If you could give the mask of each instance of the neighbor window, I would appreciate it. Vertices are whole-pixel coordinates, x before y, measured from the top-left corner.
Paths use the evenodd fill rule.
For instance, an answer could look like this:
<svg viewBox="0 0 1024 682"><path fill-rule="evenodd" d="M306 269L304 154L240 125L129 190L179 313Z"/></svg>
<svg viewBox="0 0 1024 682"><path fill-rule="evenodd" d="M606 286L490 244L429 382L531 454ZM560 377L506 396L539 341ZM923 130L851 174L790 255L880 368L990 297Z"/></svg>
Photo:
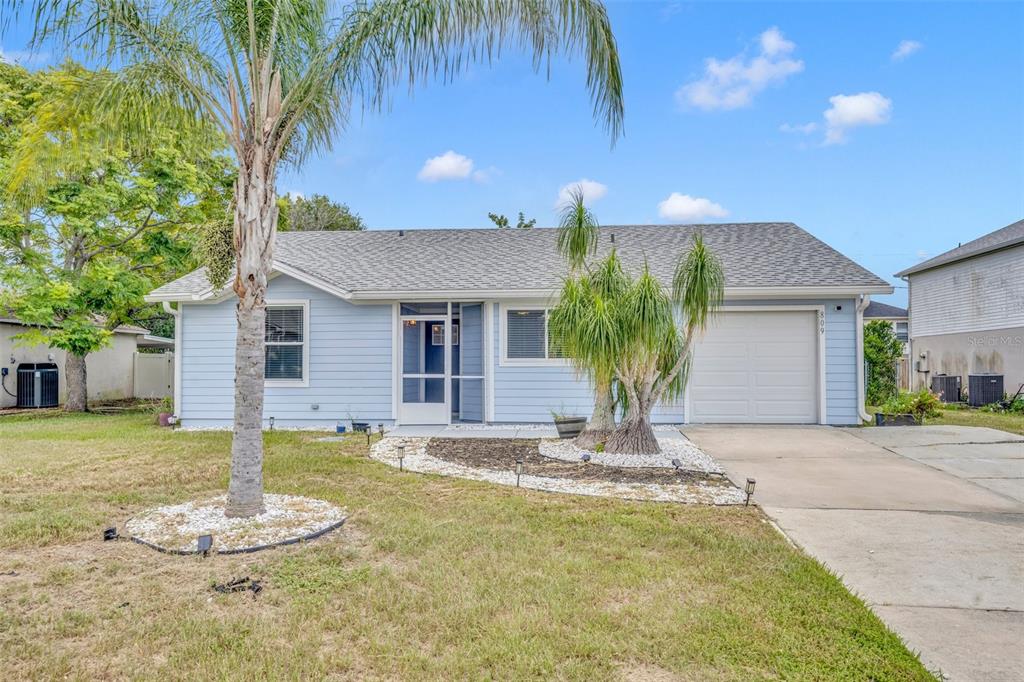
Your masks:
<svg viewBox="0 0 1024 682"><path fill-rule="evenodd" d="M563 357L552 341L547 324L548 311L543 309L509 309L506 313L506 359L513 360L553 359Z"/></svg>
<svg viewBox="0 0 1024 682"><path fill-rule="evenodd" d="M909 340L908 326L908 322L901 322L897 321L899 322L895 322L895 333L898 340L905 342Z"/></svg>
<svg viewBox="0 0 1024 682"><path fill-rule="evenodd" d="M306 349L304 307L292 305L267 306L265 329L266 348L265 352L266 362L265 379L273 381L303 381L305 377L303 372Z"/></svg>

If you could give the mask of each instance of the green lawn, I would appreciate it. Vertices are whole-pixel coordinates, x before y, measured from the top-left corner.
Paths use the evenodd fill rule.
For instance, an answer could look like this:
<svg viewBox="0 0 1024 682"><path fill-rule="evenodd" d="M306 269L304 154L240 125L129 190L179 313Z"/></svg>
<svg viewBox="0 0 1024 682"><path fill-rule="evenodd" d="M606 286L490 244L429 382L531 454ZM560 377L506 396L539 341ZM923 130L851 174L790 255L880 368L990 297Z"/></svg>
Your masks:
<svg viewBox="0 0 1024 682"><path fill-rule="evenodd" d="M348 679L899 680L933 679L867 608L819 565L792 548L755 508L709 508L561 496L397 471L365 458L365 440L321 444L309 432L267 434L267 490L313 496L345 505L352 515L343 530L306 545L235 557L171 557L128 542L102 543L100 530L148 507L210 495L226 487L229 433L174 433L154 426L150 414L40 418L0 417L0 669L6 679L287 679L331 677ZM210 584L246 575L267 580L263 594L214 595Z"/></svg>
<svg viewBox="0 0 1024 682"><path fill-rule="evenodd" d="M963 408L955 409L944 408L939 418L926 420L928 424L938 424L985 427L1001 430L1017 434L1024 435L1024 414L1005 412L987 412L976 409Z"/></svg>

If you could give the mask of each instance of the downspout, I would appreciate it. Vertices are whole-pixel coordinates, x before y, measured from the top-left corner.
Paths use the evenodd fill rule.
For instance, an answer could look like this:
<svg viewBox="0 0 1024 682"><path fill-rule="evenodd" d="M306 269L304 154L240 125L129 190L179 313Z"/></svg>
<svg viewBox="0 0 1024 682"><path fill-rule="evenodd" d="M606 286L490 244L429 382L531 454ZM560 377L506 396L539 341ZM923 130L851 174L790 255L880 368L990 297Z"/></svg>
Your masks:
<svg viewBox="0 0 1024 682"><path fill-rule="evenodd" d="M170 302L164 301L162 304L164 311L171 315L175 320L174 341L173 402L173 413L180 423L181 405L181 367L182 338L183 332L180 305L178 310L172 308Z"/></svg>
<svg viewBox="0 0 1024 682"><path fill-rule="evenodd" d="M870 295L860 294L856 307L856 356L857 364L856 368L857 384L857 406L859 416L862 422L866 421L870 422L872 418L865 410L864 343L863 314L870 302Z"/></svg>

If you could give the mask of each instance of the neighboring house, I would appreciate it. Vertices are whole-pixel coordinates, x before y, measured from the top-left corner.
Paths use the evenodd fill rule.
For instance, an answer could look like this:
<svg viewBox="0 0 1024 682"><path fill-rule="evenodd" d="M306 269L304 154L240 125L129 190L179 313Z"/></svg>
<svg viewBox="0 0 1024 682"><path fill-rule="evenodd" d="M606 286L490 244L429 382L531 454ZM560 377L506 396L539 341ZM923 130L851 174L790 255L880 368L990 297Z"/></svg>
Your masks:
<svg viewBox="0 0 1024 682"><path fill-rule="evenodd" d="M909 337L909 325L908 310L876 301L871 301L863 313L863 324L873 321L884 321L889 323L898 339L903 343L903 355L897 365L897 386L902 389L910 388L909 354L910 350Z"/></svg>
<svg viewBox="0 0 1024 682"><path fill-rule="evenodd" d="M280 233L276 238L273 275L268 288L266 397L263 417L281 426L330 426L351 419L375 423L442 424L453 422L547 422L553 412L588 415L593 407L590 388L548 342L546 316L566 273L553 229L509 230L479 229ZM644 262L668 286L678 257L688 249L697 230L723 262L726 276L725 309L696 348L694 368L684 400L657 409L656 421L859 424L863 411L861 314L871 293L890 294L893 287L790 222L693 226L607 226L600 229L598 257L616 248L628 270L635 272ZM153 291L146 300L178 305L175 411L185 426L229 426L233 415L236 299L229 286L215 291L201 269Z"/></svg>
<svg viewBox="0 0 1024 682"><path fill-rule="evenodd" d="M930 386L930 378L936 374L961 375L964 389L968 387L968 374L992 373L1004 375L1004 389L1012 394L1024 380L1024 219L897 273L908 282L911 352L914 363L915 386Z"/></svg>
<svg viewBox="0 0 1024 682"><path fill-rule="evenodd" d="M137 347L165 349L172 347L174 341L151 336L146 329L130 326L121 326L116 329L109 344L99 351L89 354L86 359L88 400L110 400L130 398L136 395L137 355ZM0 372L6 370L0 389L0 409L17 406L17 369L32 364L55 365L58 372L58 403L63 404L66 394L66 384L64 370L65 352L42 344L23 346L13 337L25 331L25 326L16 319L0 317ZM140 395L140 397L158 397L171 394L171 387L164 381L159 395ZM153 372L143 369L138 372L139 379L149 377ZM142 358L142 364L159 364L157 360ZM172 372L160 370L162 376L173 376Z"/></svg>

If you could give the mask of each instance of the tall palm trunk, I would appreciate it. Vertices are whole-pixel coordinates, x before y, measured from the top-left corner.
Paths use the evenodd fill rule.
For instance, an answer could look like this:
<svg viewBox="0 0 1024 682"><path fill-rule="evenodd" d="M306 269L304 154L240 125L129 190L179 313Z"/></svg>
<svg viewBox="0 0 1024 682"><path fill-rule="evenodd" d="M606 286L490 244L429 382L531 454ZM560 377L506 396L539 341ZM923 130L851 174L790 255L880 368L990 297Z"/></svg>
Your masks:
<svg viewBox="0 0 1024 682"><path fill-rule="evenodd" d="M263 512L263 446L262 425L264 400L266 289L272 265L272 255L278 214L275 192L275 161L263 144L253 144L250 157L241 165L236 183L236 202L234 224L235 249L238 259L234 290L238 297L237 311L235 408L230 477L226 515L230 517L249 517Z"/></svg>
<svg viewBox="0 0 1024 682"><path fill-rule="evenodd" d="M583 431L575 438L575 445L585 449L591 449L600 443L604 443L616 427L614 409L615 405L611 381L596 381L594 388L595 404L591 417Z"/></svg>
<svg viewBox="0 0 1024 682"><path fill-rule="evenodd" d="M65 361L65 376L67 391L64 409L69 412L87 412L87 377L86 356L68 352Z"/></svg>

